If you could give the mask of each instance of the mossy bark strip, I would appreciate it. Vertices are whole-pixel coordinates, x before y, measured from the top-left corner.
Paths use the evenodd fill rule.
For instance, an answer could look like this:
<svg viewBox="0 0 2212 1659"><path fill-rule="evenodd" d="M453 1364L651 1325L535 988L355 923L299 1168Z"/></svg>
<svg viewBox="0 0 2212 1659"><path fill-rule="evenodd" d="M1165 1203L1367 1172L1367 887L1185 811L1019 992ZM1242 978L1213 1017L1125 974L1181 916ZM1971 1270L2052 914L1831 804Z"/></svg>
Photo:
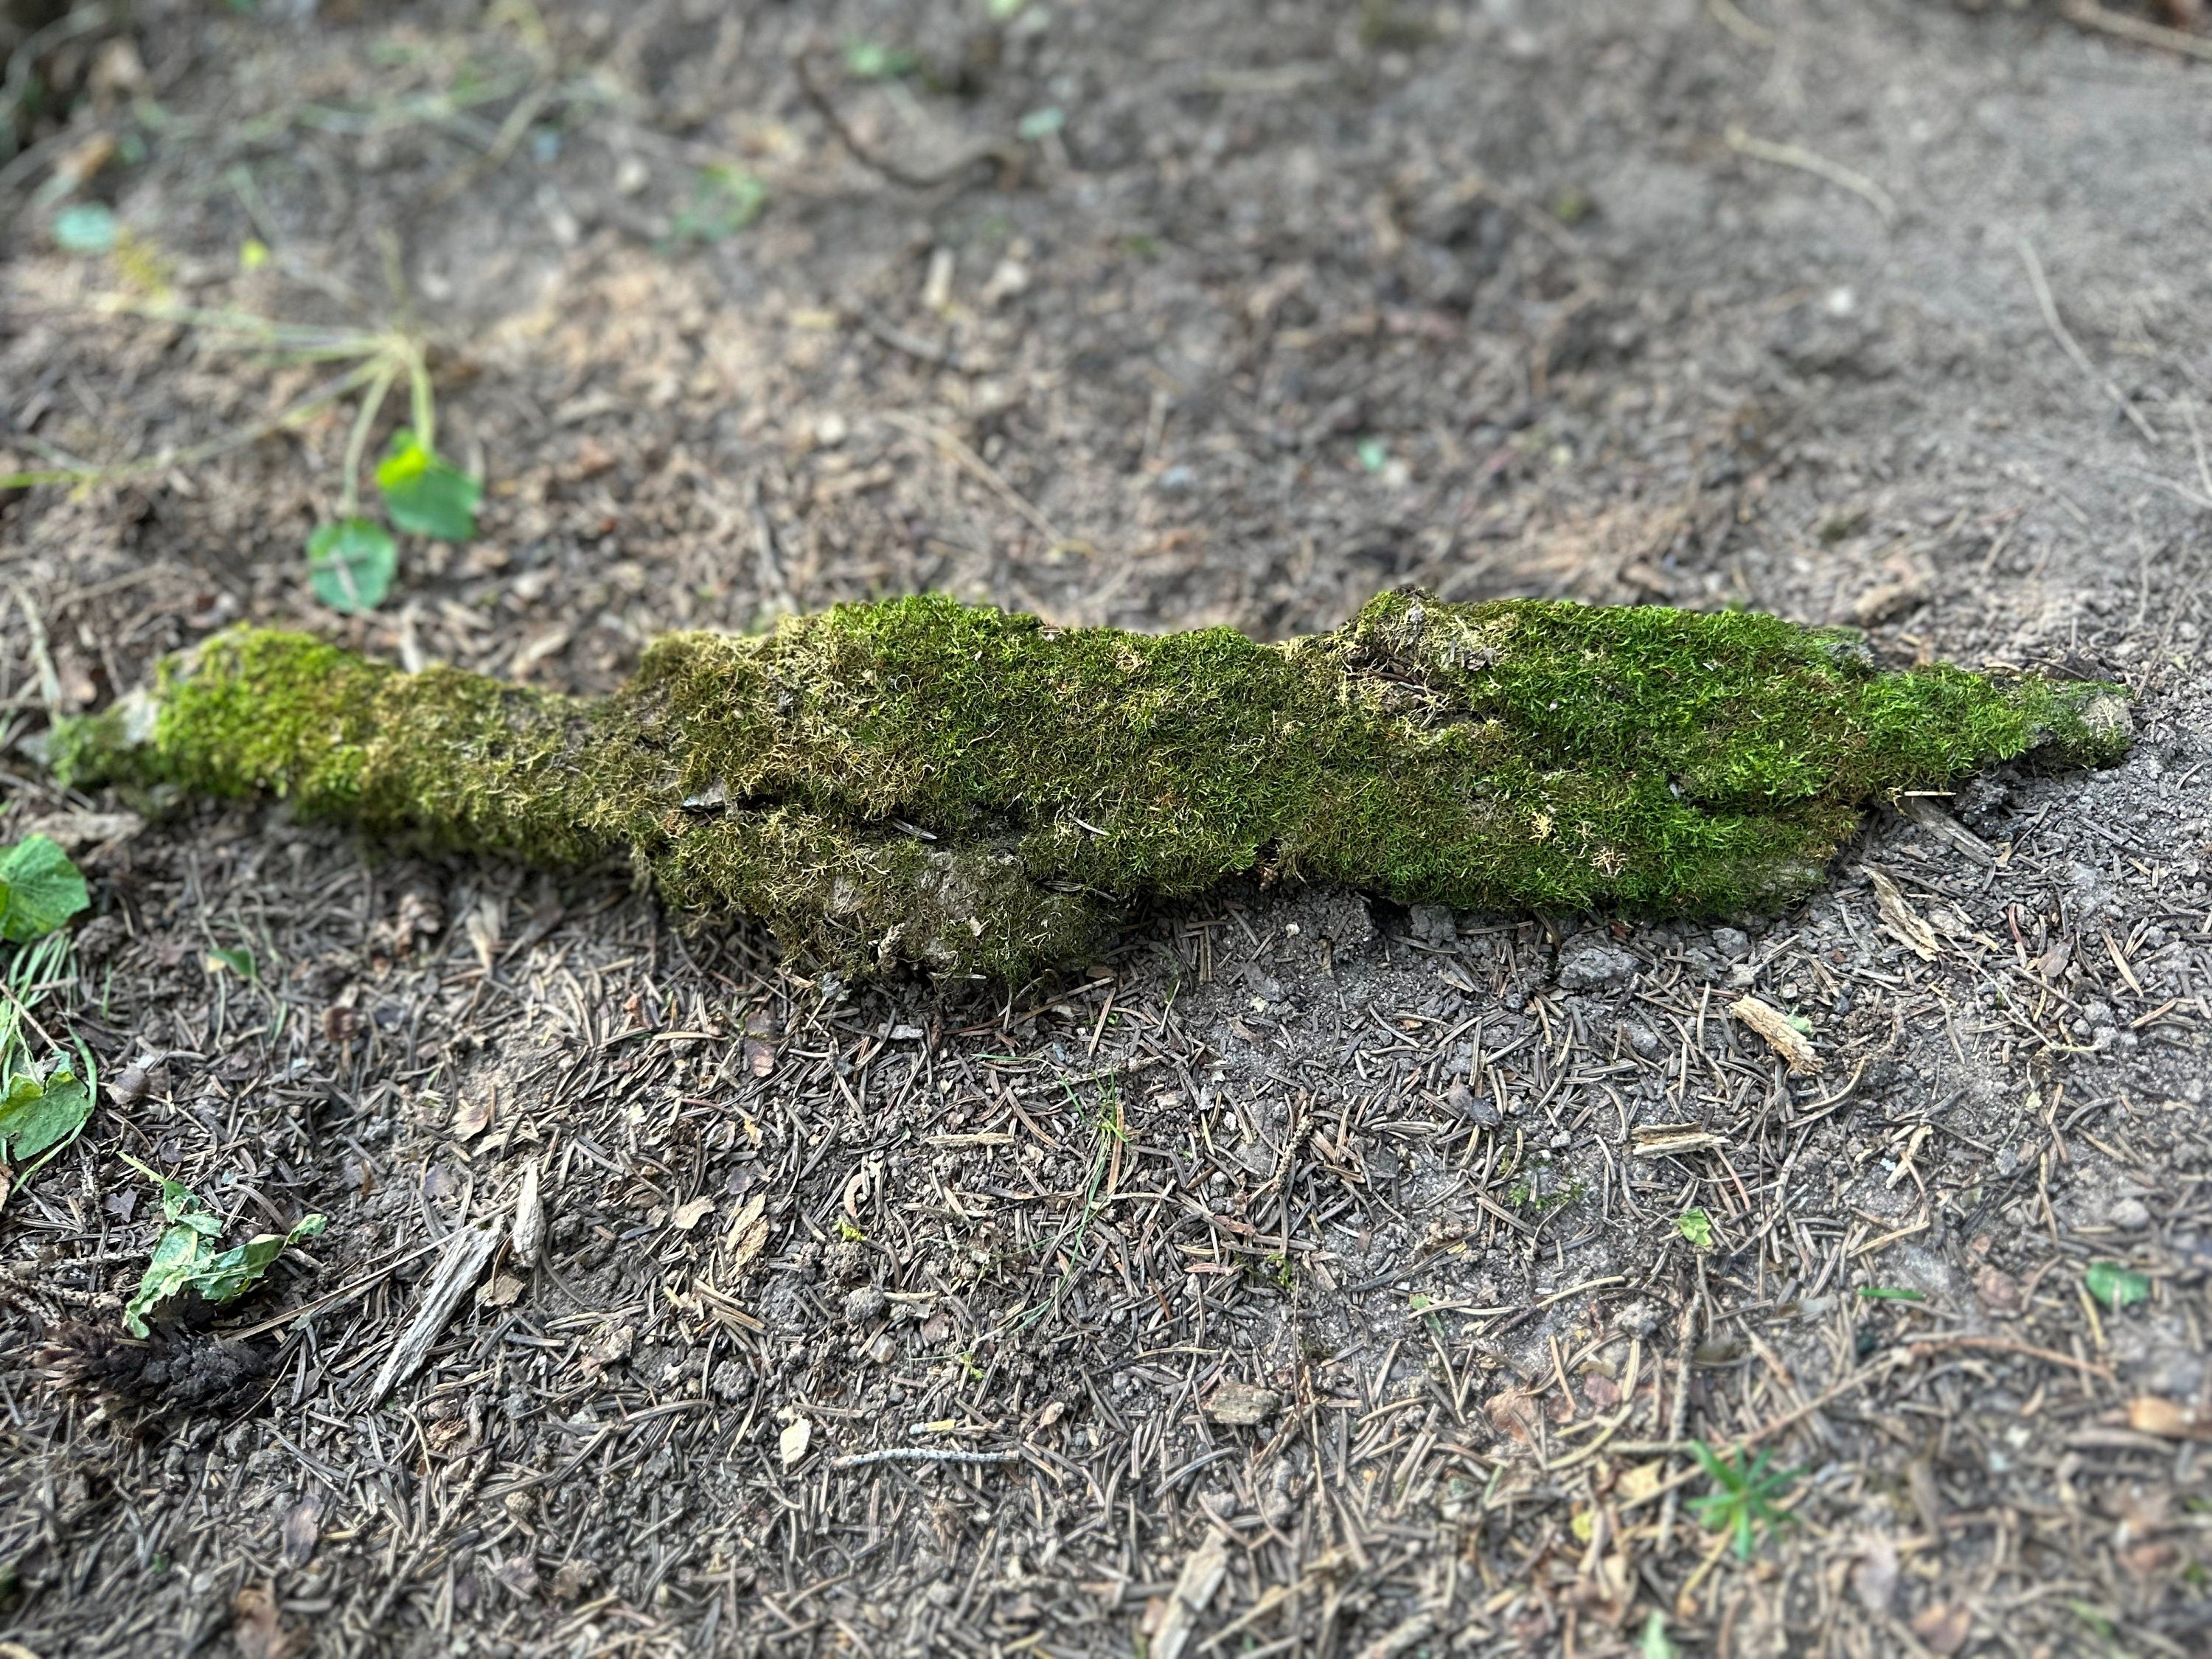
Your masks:
<svg viewBox="0 0 2212 1659"><path fill-rule="evenodd" d="M854 969L896 962L1011 976L1084 958L1140 900L1188 896L1240 872L1355 886L1411 903L1710 914L1783 903L1811 890L1870 801L1944 787L1979 767L2037 750L2059 764L2106 764L2125 751L2129 720L2112 688L1988 678L1945 665L1878 673L1853 635L1755 615L1515 601L1464 606L1390 593L1335 633L1267 646L1223 628L1160 636L1048 627L1036 619L927 596L789 619L757 638L675 634L650 647L635 677L608 699L573 700L441 667L410 675L297 635L234 629L168 663L143 698L56 732L56 764L79 781L125 777L220 795L265 792L370 832L563 864L624 847L672 903L711 914L750 914L813 960Z"/></svg>

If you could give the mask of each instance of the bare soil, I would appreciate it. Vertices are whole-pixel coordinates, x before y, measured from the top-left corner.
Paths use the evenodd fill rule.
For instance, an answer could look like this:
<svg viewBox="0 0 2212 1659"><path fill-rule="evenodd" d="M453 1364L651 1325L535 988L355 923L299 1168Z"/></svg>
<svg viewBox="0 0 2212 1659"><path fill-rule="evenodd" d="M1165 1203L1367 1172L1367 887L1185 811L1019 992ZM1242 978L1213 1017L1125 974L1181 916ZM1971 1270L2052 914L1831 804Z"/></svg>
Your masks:
<svg viewBox="0 0 2212 1659"><path fill-rule="evenodd" d="M436 337L441 442L489 480L478 541L411 545L385 609L350 621L315 604L300 546L336 505L348 407L195 465L0 495L0 750L139 683L158 655L241 617L580 690L611 685L653 634L931 587L1078 623L1288 633L1334 625L1382 586L1753 607L1864 627L1886 659L1994 660L2123 678L2138 699L2133 758L2093 776L1993 775L1911 817L1885 811L1810 904L1733 927L1396 911L1344 892L1243 890L1149 921L1086 973L1030 986L824 984L752 933L689 931L613 872L412 860L251 803L93 823L16 752L0 755L1 841L35 823L75 838L96 903L40 1018L100 1058L103 1100L82 1139L0 1212L0 1632L9 1655L290 1654L2177 1654L2207 1650L2212 1048L2212 66L2036 9L1875 3L1045 5L143 5L50 76L82 88L0 173L0 471L70 458L121 466L252 427L325 372L219 349L206 331L101 308L112 293ZM197 1184L244 1236L317 1211L331 1223L249 1299L123 1338L159 1212L125 1152ZM533 1167L550 1233L541 1260L506 1253L387 1398L370 1385L465 1228L506 1229ZM1691 1444L1794 1473L1746 1559L1692 1502L1715 1489ZM58 167L120 216L118 252L76 257L49 240ZM1797 1073L1732 1011L1748 994L1809 1024L1818 1069ZM854 42L916 55L905 78L855 74Z"/></svg>

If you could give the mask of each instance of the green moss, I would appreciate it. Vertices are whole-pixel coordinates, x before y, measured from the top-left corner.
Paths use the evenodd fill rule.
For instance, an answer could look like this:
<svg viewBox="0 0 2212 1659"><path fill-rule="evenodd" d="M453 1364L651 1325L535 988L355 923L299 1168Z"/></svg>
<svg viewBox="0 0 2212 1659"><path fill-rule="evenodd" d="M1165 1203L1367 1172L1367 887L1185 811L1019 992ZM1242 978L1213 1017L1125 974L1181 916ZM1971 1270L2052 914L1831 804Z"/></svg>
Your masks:
<svg viewBox="0 0 2212 1659"><path fill-rule="evenodd" d="M1163 636L1048 628L1036 619L925 597L788 619L762 637L673 635L652 646L634 679L611 699L581 702L440 668L410 676L298 635L238 630L167 665L148 702L58 732L56 763L81 780L117 771L211 793L276 793L307 814L542 862L571 862L623 847L677 906L758 916L806 956L852 968L897 961L1012 976L1085 957L1141 899L1183 896L1251 870L1467 908L1599 907L1708 915L1784 902L1809 890L1867 803L2037 750L2062 764L2106 763L2125 750L2129 723L2111 688L1988 678L1946 666L1877 674L1854 636L1755 616L1514 601L1462 607L1396 593L1378 598L1338 633L1269 646L1220 628Z"/></svg>

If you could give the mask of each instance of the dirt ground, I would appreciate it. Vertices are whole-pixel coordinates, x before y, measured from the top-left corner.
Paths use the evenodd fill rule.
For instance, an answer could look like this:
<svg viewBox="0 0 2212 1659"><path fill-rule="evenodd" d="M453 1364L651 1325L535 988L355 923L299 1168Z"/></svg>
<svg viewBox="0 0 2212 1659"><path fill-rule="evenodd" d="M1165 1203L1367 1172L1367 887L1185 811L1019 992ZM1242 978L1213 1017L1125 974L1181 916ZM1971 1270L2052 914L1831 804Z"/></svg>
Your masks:
<svg viewBox="0 0 2212 1659"><path fill-rule="evenodd" d="M95 903L38 1017L90 1045L105 1085L87 1133L0 1212L0 1653L27 1655L1225 1654L2196 1655L2212 1651L2212 65L2034 7L1831 0L931 4L141 4L40 60L75 105L25 122L0 181L0 469L175 459L97 486L0 493L0 842L36 823L74 838ZM1347 893L1241 890L1151 920L1087 972L1026 987L824 984L753 933L685 930L623 874L405 860L257 803L92 822L26 757L51 706L99 707L169 651L241 617L584 691L612 684L653 634L934 587L1075 623L1314 630L1389 585L1754 608L1863 626L1886 660L1996 661L2124 679L2138 700L2133 758L2098 775L1994 775L1908 818L1884 810L1811 903L1735 927L1400 911ZM479 540L410 544L383 610L350 621L314 601L301 544L337 503L349 405L193 463L191 447L257 428L327 374L102 304L160 296L284 321L432 333L442 445L488 478ZM119 1324L160 1218L126 1153L197 1184L240 1235L327 1215L255 1296L131 1344ZM533 1170L550 1237L534 1264L506 1246L412 1376L378 1400L372 1382L469 1227L507 1228ZM1692 1443L1792 1474L1745 1558L1713 1527ZM1819 1069L1795 1074L1730 1009L1747 991L1810 1023ZM106 257L57 246L55 212L109 202L125 234Z"/></svg>

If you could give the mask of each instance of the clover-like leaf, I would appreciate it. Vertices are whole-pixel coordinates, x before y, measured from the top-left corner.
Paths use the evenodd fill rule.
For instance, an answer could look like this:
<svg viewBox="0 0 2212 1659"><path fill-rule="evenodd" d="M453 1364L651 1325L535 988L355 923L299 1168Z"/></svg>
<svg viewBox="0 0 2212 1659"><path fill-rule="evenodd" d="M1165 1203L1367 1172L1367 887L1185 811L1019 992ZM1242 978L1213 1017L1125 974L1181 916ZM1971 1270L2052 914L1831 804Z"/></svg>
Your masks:
<svg viewBox="0 0 2212 1659"><path fill-rule="evenodd" d="M476 533L475 513L483 494L481 479L444 461L409 428L394 432L385 459L378 465L375 476L392 523L403 531L439 540L459 542L472 539Z"/></svg>
<svg viewBox="0 0 2212 1659"><path fill-rule="evenodd" d="M90 903L82 874L59 846L44 835L31 835L0 854L0 939L17 944L30 942L54 931Z"/></svg>
<svg viewBox="0 0 2212 1659"><path fill-rule="evenodd" d="M2091 1297L2117 1312L2149 1297L2151 1283L2145 1275L2112 1261L2102 1261L2093 1263L2086 1271L2084 1283Z"/></svg>
<svg viewBox="0 0 2212 1659"><path fill-rule="evenodd" d="M4 1090L0 1090L0 1159L20 1164L65 1143L77 1133L91 1115L92 1093L65 1062L44 1079L25 1073L8 1079Z"/></svg>
<svg viewBox="0 0 2212 1659"><path fill-rule="evenodd" d="M397 544L389 532L371 519L354 517L319 526L306 544L310 583L317 597L332 608L350 615L374 610L387 594L397 568Z"/></svg>

